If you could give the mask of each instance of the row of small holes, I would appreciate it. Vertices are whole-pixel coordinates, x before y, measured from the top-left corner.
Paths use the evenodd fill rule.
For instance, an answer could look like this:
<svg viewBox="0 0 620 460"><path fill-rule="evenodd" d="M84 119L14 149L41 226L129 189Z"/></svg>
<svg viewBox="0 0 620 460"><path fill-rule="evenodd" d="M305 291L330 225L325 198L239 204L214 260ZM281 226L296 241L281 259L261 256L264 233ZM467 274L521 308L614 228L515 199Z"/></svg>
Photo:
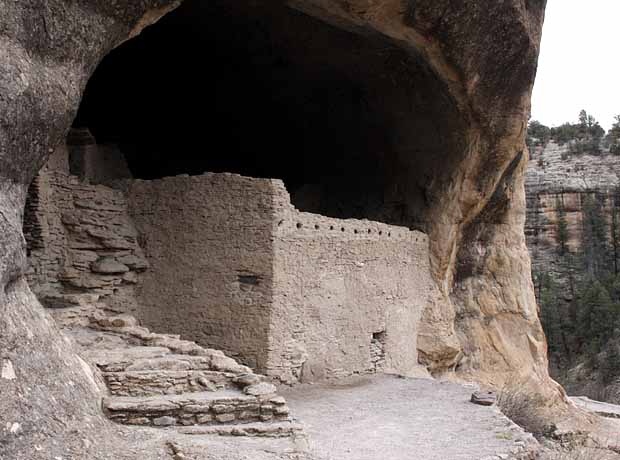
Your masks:
<svg viewBox="0 0 620 460"><path fill-rule="evenodd" d="M295 226L299 229L303 228L303 224L298 222ZM319 230L320 226L317 224L314 226L315 230ZM359 230L358 229L354 229L354 234L359 234ZM383 235L383 231L379 229L378 233L379 235ZM370 234L372 233L372 229L368 229L367 231L369 235ZM346 231L344 227L341 227L340 231L344 232ZM330 230L334 230L334 226L333 225L329 227ZM388 232L387 236L391 238L391 232Z"/></svg>
<svg viewBox="0 0 620 460"><path fill-rule="evenodd" d="M301 223L297 223L296 226L299 229L303 228L303 224ZM316 223L314 227L316 229L314 230L319 230L320 226ZM345 228L341 226L341 231L345 233ZM382 235L383 231L379 230L377 234ZM279 226L283 224L284 222L283 220L278 223ZM333 225L329 227L330 230L334 230L334 226ZM368 234L372 233L372 229L368 229ZM391 237L391 232L388 232L388 237ZM418 242L418 237L416 237L414 241ZM357 234L358 230L357 229L353 231Z"/></svg>

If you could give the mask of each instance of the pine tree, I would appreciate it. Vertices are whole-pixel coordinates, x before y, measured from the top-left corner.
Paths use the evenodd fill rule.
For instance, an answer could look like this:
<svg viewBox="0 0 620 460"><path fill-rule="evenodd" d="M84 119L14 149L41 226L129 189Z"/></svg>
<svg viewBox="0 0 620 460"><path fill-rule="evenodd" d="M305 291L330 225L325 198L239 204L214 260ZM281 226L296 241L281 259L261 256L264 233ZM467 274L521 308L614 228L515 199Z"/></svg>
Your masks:
<svg viewBox="0 0 620 460"><path fill-rule="evenodd" d="M547 338L548 348L550 354L556 353L562 351L562 326L560 309L559 290L557 282L547 273L539 275L539 300L541 315L541 321Z"/></svg>
<svg viewBox="0 0 620 460"><path fill-rule="evenodd" d="M609 146L610 153L616 155L620 155L620 115L615 115L615 123L613 124L606 137L606 141Z"/></svg>
<svg viewBox="0 0 620 460"><path fill-rule="evenodd" d="M558 244L559 251L560 255L565 255L567 251L567 245L569 236L568 229L568 225L566 219L566 214L563 203L563 198L556 198L556 202L557 224L556 233Z"/></svg>
<svg viewBox="0 0 620 460"><path fill-rule="evenodd" d="M589 279L602 279L608 276L610 271L611 252L609 246L608 237L609 233L608 226L603 209L603 197L594 195L587 195L582 204L582 242L581 247L584 269Z"/></svg>
<svg viewBox="0 0 620 460"><path fill-rule="evenodd" d="M580 351L592 355L599 352L602 346L610 336L610 331L613 330L614 318L614 310L611 298L603 285L598 280L590 279L585 282L578 301L578 341L583 345Z"/></svg>

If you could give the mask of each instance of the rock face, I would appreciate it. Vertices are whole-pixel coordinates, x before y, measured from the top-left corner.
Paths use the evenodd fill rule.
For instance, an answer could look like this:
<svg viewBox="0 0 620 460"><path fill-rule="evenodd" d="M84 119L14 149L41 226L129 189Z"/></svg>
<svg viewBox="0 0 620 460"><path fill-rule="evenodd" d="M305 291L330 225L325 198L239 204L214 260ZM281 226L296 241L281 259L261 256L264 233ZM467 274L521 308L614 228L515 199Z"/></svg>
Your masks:
<svg viewBox="0 0 620 460"><path fill-rule="evenodd" d="M618 214L618 187L620 183L620 157L604 153L596 156L585 154L572 156L567 145L560 146L552 141L544 147L538 146L533 153L526 173L527 217L525 230L532 261L533 270L536 275L548 274L557 285L560 303L569 313L569 305L573 300L576 281L585 273L578 261L582 248L583 222L587 200L594 198L601 204L602 215L606 216L608 227L605 231L608 238L610 256L608 269L612 270L618 259L613 257L612 214ZM604 379L602 369L594 369L584 362L568 364L574 367L567 369L566 360L570 361L569 356L579 344L569 343L561 347L566 350L553 355L551 365L552 373L566 388L569 394L582 395L615 403L620 402L620 383L617 378ZM566 249L563 255L559 233L561 211L566 227ZM599 358L606 360L604 352ZM537 295L540 289L538 282Z"/></svg>
<svg viewBox="0 0 620 460"><path fill-rule="evenodd" d="M415 57L399 71L411 76L410 88L433 88L433 98L420 99L432 118L402 118L401 131L395 131L393 142L404 147L398 152L407 168L395 184L402 189L414 183L411 204L421 228L430 236L432 271L441 292L424 313L418 346L423 362L436 373L456 369L461 376L497 384L526 378L552 394L554 386L548 377L544 337L538 320L523 229L525 211L523 176L527 158L524 135L544 13L545 0L474 1L468 2L432 1L294 0L288 6L341 29L375 40ZM82 0L78 2L24 0L20 2L0 0L0 236L0 347L3 364L0 382L0 445L2 456L10 459L89 458L123 458L105 438L111 434L96 404L101 395L77 356L48 319L26 283L26 256L22 222L28 184L67 133L88 79L104 55L179 4L171 0L118 1ZM417 131L424 142L402 136L416 125L436 128ZM415 112L417 99L414 91L408 110Z"/></svg>
<svg viewBox="0 0 620 460"><path fill-rule="evenodd" d="M567 227L567 249L573 253L577 253L581 246L583 206L586 197L598 195L604 203L606 214L611 215L611 210L620 180L620 157L607 154L600 156L584 155L569 155L567 145L561 146L552 141L544 147L539 146L532 154L532 160L528 165L526 176L527 216L525 231L532 258L533 269L538 272L549 271L561 280L562 276L560 268L560 244L558 234L558 207L563 208Z"/></svg>

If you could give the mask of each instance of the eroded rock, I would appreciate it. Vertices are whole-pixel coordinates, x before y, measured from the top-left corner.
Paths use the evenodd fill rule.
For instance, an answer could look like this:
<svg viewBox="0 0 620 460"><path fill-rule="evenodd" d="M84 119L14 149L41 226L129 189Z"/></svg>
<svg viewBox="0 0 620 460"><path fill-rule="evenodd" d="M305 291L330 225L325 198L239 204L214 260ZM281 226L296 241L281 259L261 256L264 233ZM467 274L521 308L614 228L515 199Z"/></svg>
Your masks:
<svg viewBox="0 0 620 460"><path fill-rule="evenodd" d="M91 265L91 270L96 273L105 274L123 274L129 272L129 267L119 262L113 258L106 257L98 260Z"/></svg>
<svg viewBox="0 0 620 460"><path fill-rule="evenodd" d="M403 7L399 2L384 2L369 9L364 1L297 0L292 6L325 22L359 35L381 38L380 45L395 48L395 57L416 56L392 75L408 75L423 88L432 89L426 120L431 120L432 139L441 141L428 150L439 154L421 156L430 163L405 162L419 157L407 156L421 146L405 133L421 134L406 120L393 136L404 149L398 153L407 167L397 167L400 177L391 182L395 189L413 190L414 200L399 200L398 210L430 236L432 271L441 292L432 307L437 312L425 315L420 354L435 373L447 372L457 364L461 375L498 384L527 377L551 395L560 394L548 379L544 336L538 321L522 227L524 214L523 169L527 160L524 138L543 18L544 0L524 3L520 0L460 2L418 0ZM93 402L101 396L85 374L72 349L44 313L25 282L27 263L22 234L22 218L28 184L69 129L88 78L104 55L179 4L173 0L115 1L85 0L81 2L47 1L44 8L37 2L0 0L1 47L0 56L0 283L0 304L5 308L0 318L0 350L10 350L8 357L19 374L19 379L1 379L0 413L14 424L37 426L36 432L25 430L18 436L11 436L3 447L8 458L29 460L62 457L69 451L79 458L122 458L121 447ZM109 251L132 251L133 242L91 229L85 233ZM84 277L68 271L66 282L79 289L96 288L109 295L114 281ZM243 368L215 354L214 366L223 371L243 372ZM173 345L178 352L203 353L179 341ZM416 107L416 100L394 92L406 107ZM75 200L74 205L82 210L91 208L93 202ZM92 244L90 240L78 248L87 254ZM74 225L83 225L73 216L65 221ZM148 333L134 329L138 337ZM267 408L261 417L270 418ZM415 89L415 83L401 88ZM29 400L27 409L20 401Z"/></svg>

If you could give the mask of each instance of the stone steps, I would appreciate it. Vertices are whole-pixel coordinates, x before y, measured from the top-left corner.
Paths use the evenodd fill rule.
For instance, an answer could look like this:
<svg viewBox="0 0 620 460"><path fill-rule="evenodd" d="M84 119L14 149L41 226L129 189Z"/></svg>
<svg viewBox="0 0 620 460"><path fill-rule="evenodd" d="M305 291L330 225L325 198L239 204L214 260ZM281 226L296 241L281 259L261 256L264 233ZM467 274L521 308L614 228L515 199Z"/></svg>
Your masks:
<svg viewBox="0 0 620 460"><path fill-rule="evenodd" d="M245 394L237 390L222 390L215 392L207 392L185 393L178 395L139 397L132 397L112 396L103 399L103 408L108 417L117 422L130 425L159 426L174 426L236 424L256 422L281 421L287 421L289 410L283 399L274 394L259 396L253 396Z"/></svg>
<svg viewBox="0 0 620 460"><path fill-rule="evenodd" d="M116 372L155 371L161 370L178 371L204 371L211 370L211 358L203 356L192 356L173 353L167 347L149 346L134 346L125 350L114 350L110 352L105 351L93 356L97 364L103 371ZM236 375L231 372L230 375Z"/></svg>
<svg viewBox="0 0 620 460"><path fill-rule="evenodd" d="M131 347L116 349L87 350L84 355L103 372L123 372L135 362L152 359L161 358L167 355L171 354L170 350L164 347L131 346Z"/></svg>
<svg viewBox="0 0 620 460"><path fill-rule="evenodd" d="M143 371L103 372L104 379L112 395L123 396L148 396L177 394L206 391L214 392L220 390L231 389L234 385L232 380L235 374L203 370L147 370Z"/></svg>
<svg viewBox="0 0 620 460"><path fill-rule="evenodd" d="M266 437L272 438L304 436L304 429L302 425L289 420L280 422L264 423L230 424L208 425L198 425L182 427L178 429L178 433L189 435L208 435L231 436Z"/></svg>
<svg viewBox="0 0 620 460"><path fill-rule="evenodd" d="M66 315L80 317L79 321L62 323L63 329L80 347L82 357L97 368L110 394L102 400L102 409L111 420L123 424L191 431L195 434L214 435L282 437L296 435L301 429L289 421L289 410L285 400L276 394L276 387L220 351L202 347L194 342L183 340L177 335L158 334L138 325L135 318L127 314L115 315L97 305L65 309Z"/></svg>

